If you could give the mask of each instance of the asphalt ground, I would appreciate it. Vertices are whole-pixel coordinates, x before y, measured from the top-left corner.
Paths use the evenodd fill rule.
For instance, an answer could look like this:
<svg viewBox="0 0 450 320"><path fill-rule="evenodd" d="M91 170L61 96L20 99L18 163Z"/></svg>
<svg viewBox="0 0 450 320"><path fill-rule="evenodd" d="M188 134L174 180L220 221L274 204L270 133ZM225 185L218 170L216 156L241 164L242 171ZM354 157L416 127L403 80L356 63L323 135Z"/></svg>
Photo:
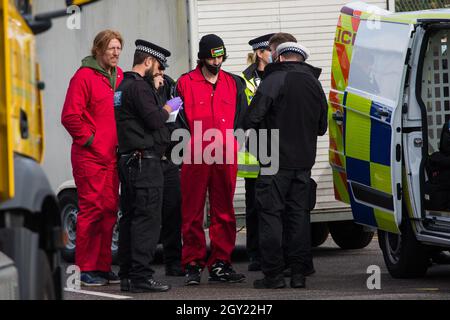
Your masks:
<svg viewBox="0 0 450 320"><path fill-rule="evenodd" d="M341 250L330 238L321 246L313 250L316 273L312 276L307 278L307 289L291 289L287 280L288 287L284 289L272 290L253 289L253 281L263 277L260 272L247 272L248 262L245 251L245 234L241 232L238 236L237 246L233 256L233 266L237 272L245 273L247 277L245 282L237 284L215 283L208 283L208 272L203 270L201 286L184 286L184 277L165 277L160 251L153 267L156 271L155 278L172 286L170 291L163 293L154 293L134 294L121 292L118 284L93 289L81 287L82 291L70 292L65 290L65 300L175 300L180 302L187 300L287 300L408 300L412 299L425 300L450 300L450 265L432 265L428 270L426 277L419 279L393 279L389 274L385 266L382 254L376 236L366 249L356 250ZM117 271L116 265L113 270Z"/></svg>

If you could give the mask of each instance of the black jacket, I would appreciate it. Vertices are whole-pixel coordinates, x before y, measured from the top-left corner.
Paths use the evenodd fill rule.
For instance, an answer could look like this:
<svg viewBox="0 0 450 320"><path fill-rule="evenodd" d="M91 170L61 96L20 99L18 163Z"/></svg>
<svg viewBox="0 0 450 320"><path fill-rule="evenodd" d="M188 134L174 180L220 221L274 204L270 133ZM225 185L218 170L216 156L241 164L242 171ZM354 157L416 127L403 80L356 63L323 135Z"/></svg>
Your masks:
<svg viewBox="0 0 450 320"><path fill-rule="evenodd" d="M164 110L158 100L159 99L154 89L138 74L134 72L128 72L124 74L124 79L117 90L115 97L115 113L117 129L119 149L119 153L129 153L136 150L149 150L163 156L170 141L170 133L165 124L169 116L168 112Z"/></svg>
<svg viewBox="0 0 450 320"><path fill-rule="evenodd" d="M280 168L289 169L311 169L315 162L317 147L317 136L326 134L327 128L327 101L321 85L318 79L322 70L302 62L284 62L269 64L265 70L265 77L251 103L244 120L244 129L269 129L279 129L279 160ZM270 141L269 137L267 149L271 155Z"/></svg>

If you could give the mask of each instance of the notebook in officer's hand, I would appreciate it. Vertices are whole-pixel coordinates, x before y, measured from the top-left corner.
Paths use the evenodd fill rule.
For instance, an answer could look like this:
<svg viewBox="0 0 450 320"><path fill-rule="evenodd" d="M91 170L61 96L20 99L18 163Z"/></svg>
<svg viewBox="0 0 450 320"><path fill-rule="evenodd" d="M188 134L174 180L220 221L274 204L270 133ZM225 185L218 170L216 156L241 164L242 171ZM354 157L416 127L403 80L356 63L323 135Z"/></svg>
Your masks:
<svg viewBox="0 0 450 320"><path fill-rule="evenodd" d="M167 119L166 123L173 123L175 122L179 112L181 109L181 108L177 110L170 113L169 116L168 121Z"/></svg>

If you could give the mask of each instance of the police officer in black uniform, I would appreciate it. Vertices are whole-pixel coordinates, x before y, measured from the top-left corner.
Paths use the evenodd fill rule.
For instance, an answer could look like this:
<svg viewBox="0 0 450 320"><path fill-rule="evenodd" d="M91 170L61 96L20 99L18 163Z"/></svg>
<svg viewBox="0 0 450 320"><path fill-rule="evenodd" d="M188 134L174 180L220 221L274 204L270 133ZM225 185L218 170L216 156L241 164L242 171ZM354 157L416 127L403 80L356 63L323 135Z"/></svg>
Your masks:
<svg viewBox="0 0 450 320"><path fill-rule="evenodd" d="M311 170L315 162L317 149L317 138L327 132L327 100L319 79L322 70L305 63L309 56L308 49L296 42L286 42L278 46L275 53L279 62L268 65L265 70L265 77L250 105L244 121L244 129L261 129L274 130L279 136L279 144L273 145L268 142L263 148L273 156L279 156L278 171L274 174L266 173L262 164L261 173L256 182L256 204L258 212L259 236L259 245L261 256L261 267L265 277L254 282L254 288L282 288L286 286L283 272L286 261L291 270L291 279L290 284L292 288L306 288L306 276L312 266L311 256L310 213L313 202L311 198Z"/></svg>
<svg viewBox="0 0 450 320"><path fill-rule="evenodd" d="M271 33L253 39L249 41L249 45L252 46L253 52L250 58L251 65L241 74L246 83L246 88L245 93L247 97L248 104L250 104L252 99L255 95L258 87L263 79L265 67L271 62L272 57L269 45L269 40L275 33ZM246 224L247 233L246 234L246 245L250 263L248 267L248 271L261 271L261 257L259 247L258 224L258 218L255 199L255 190L256 178L247 176L244 173L245 183ZM259 165L254 165L250 166L255 170L259 171ZM237 176L241 176L239 170ZM248 171L248 166L245 171Z"/></svg>
<svg viewBox="0 0 450 320"><path fill-rule="evenodd" d="M168 147L162 162L162 166L164 178L163 200L162 209L162 223L160 240L163 246L163 254L166 276L184 277L185 273L182 268L181 263L182 242L181 237L181 188L179 167L171 160L171 152L173 148L178 142L172 141ZM174 98L176 94L176 82L161 70L155 77L146 79L157 92L158 100L160 105L165 105L166 102ZM171 134L178 127L176 122L165 123Z"/></svg>
<svg viewBox="0 0 450 320"><path fill-rule="evenodd" d="M163 106L159 105L155 91L144 79L145 76L152 76L165 66L170 52L149 42L142 40L137 40L132 71L124 74L124 79L116 93L114 102L118 137L119 173L121 184L121 207L122 215L119 225L119 257L121 285L121 291L142 292L160 292L169 290L170 286L153 279L153 271L150 267L160 235L164 177L161 163L170 140L170 133L165 124L169 117L170 112L178 110L183 102L178 98L170 100Z"/></svg>

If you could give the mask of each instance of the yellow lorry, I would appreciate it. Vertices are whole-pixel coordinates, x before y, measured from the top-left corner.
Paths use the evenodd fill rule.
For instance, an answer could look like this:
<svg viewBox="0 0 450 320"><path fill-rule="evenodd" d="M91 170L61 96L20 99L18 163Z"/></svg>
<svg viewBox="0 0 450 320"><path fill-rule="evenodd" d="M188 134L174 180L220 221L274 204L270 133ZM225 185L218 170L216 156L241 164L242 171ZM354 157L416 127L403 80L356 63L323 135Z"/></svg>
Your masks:
<svg viewBox="0 0 450 320"><path fill-rule="evenodd" d="M59 260L59 250L63 245L63 233L61 228L60 213L57 199L41 166L45 146L43 118L43 108L41 92L44 88L35 54L35 35L43 32L52 27L51 19L67 15L67 9L33 16L31 0L0 0L0 299L62 299L62 277ZM81 6L93 2L85 0L66 1L67 6L77 5Z"/></svg>

